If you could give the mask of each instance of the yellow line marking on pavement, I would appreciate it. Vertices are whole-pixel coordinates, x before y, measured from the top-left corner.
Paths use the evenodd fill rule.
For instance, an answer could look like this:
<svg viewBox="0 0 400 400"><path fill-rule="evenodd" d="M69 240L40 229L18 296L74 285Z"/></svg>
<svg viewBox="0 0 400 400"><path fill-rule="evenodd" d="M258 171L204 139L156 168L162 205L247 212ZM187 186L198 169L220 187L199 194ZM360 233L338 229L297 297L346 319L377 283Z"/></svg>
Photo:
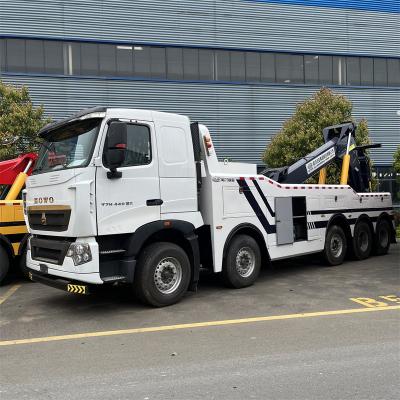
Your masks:
<svg viewBox="0 0 400 400"><path fill-rule="evenodd" d="M15 284L17 285L13 285L10 289L9 288L3 296L0 296L0 305L2 304L11 296L21 287L21 284Z"/></svg>
<svg viewBox="0 0 400 400"><path fill-rule="evenodd" d="M72 334L56 336L42 337L23 339L0 341L0 346L7 346L23 344L39 343L87 338L143 333L167 331L205 327L211 327L228 325L252 323L258 322L279 320L283 320L324 316L351 314L381 311L396 310L400 310L400 305L390 306L370 308L364 307L365 308L348 309L329 311L314 312L294 314L256 317L237 319L200 322L172 325L126 329L121 330L103 331L92 332Z"/></svg>

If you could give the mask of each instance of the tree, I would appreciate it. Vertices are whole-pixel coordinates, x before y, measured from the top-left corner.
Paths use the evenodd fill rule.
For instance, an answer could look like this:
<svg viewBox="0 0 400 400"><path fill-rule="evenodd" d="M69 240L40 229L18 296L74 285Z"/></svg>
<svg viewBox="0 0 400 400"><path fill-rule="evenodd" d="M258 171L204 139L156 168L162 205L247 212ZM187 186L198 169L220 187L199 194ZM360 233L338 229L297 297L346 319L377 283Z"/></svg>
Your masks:
<svg viewBox="0 0 400 400"><path fill-rule="evenodd" d="M396 152L395 152L393 157L394 159L393 166L395 173L396 173L400 174L400 146L398 146Z"/></svg>
<svg viewBox="0 0 400 400"><path fill-rule="evenodd" d="M50 122L50 118L45 118L43 106L34 107L30 98L28 88L24 86L20 88L15 87L11 85L7 85L0 81L0 160L10 159L17 157L21 154L37 150L40 139L37 133L43 126Z"/></svg>
<svg viewBox="0 0 400 400"><path fill-rule="evenodd" d="M298 105L294 114L291 118L284 123L282 128L272 139L265 151L263 156L263 160L268 166L273 168L288 165L305 156L320 146L324 143L323 138L322 131L326 126L334 125L353 120L352 115L352 104L345 96L336 94L331 90L327 88L322 88L311 97ZM357 145L370 144L367 121L363 119L357 123L356 138ZM327 183L338 183L340 171L336 165L332 165L328 167ZM317 178L313 177L308 182L316 182Z"/></svg>

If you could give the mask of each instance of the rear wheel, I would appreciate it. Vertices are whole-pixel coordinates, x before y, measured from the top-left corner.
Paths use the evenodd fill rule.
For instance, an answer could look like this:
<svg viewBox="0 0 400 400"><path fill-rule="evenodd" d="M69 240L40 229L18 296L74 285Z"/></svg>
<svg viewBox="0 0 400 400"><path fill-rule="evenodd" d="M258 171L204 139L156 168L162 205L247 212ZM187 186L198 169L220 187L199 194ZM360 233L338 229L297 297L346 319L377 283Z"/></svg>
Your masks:
<svg viewBox="0 0 400 400"><path fill-rule="evenodd" d="M261 254L260 249L255 239L247 235L237 235L232 240L229 245L223 267L222 274L223 281L228 287L239 288L250 286L255 282L259 274L261 266Z"/></svg>
<svg viewBox="0 0 400 400"><path fill-rule="evenodd" d="M346 236L343 230L340 226L336 225L332 225L328 230L326 235L324 251L323 253L326 261L329 265L333 266L342 264L346 255L347 249L347 243Z"/></svg>
<svg viewBox="0 0 400 400"><path fill-rule="evenodd" d="M354 229L353 242L353 251L354 257L358 260L363 260L369 257L372 247L372 233L369 224L365 221L358 221Z"/></svg>
<svg viewBox="0 0 400 400"><path fill-rule="evenodd" d="M10 265L10 261L9 256L6 250L0 244L0 284L2 283L8 272Z"/></svg>
<svg viewBox="0 0 400 400"><path fill-rule="evenodd" d="M145 248L140 255L136 269L133 286L135 294L141 302L157 307L167 306L177 302L181 299L187 290L189 285L191 272L189 259L185 251L180 247L172 243L164 242L158 242L150 245Z"/></svg>
<svg viewBox="0 0 400 400"><path fill-rule="evenodd" d="M375 254L379 255L383 255L388 253L390 247L391 237L391 227L388 221L382 218L377 224L376 229L375 241L374 246L374 250Z"/></svg>

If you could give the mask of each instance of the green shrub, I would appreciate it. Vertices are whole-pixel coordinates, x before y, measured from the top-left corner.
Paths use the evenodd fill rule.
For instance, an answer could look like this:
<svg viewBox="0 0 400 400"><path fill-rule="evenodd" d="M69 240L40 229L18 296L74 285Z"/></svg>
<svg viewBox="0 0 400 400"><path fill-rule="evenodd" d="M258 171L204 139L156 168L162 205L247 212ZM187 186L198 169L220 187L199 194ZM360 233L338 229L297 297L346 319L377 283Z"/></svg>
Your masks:
<svg viewBox="0 0 400 400"><path fill-rule="evenodd" d="M0 81L0 161L13 158L27 152L36 151L40 140L37 133L43 126L50 122L50 119L44 117L44 110L42 106L34 107L30 98L28 88L24 86L20 88L15 87L11 85L7 85Z"/></svg>

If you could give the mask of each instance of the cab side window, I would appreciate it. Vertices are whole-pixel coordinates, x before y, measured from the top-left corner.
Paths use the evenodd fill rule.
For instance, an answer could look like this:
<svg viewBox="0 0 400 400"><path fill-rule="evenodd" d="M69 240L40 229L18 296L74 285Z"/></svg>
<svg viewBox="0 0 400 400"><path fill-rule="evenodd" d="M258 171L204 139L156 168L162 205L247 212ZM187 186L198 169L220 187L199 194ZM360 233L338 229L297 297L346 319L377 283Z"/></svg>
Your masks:
<svg viewBox="0 0 400 400"><path fill-rule="evenodd" d="M150 131L149 127L144 125L132 124L127 124L127 147L126 152L125 161L122 167L145 165L151 163L151 150Z"/></svg>
<svg viewBox="0 0 400 400"><path fill-rule="evenodd" d="M144 125L127 123L127 146L126 151L125 160L121 167L126 167L135 166L146 165L151 163L152 156L151 151L151 145L150 130L148 126ZM105 150L107 147L107 138L106 140L104 148ZM103 157L103 161L105 166L107 166L105 161L105 157Z"/></svg>

